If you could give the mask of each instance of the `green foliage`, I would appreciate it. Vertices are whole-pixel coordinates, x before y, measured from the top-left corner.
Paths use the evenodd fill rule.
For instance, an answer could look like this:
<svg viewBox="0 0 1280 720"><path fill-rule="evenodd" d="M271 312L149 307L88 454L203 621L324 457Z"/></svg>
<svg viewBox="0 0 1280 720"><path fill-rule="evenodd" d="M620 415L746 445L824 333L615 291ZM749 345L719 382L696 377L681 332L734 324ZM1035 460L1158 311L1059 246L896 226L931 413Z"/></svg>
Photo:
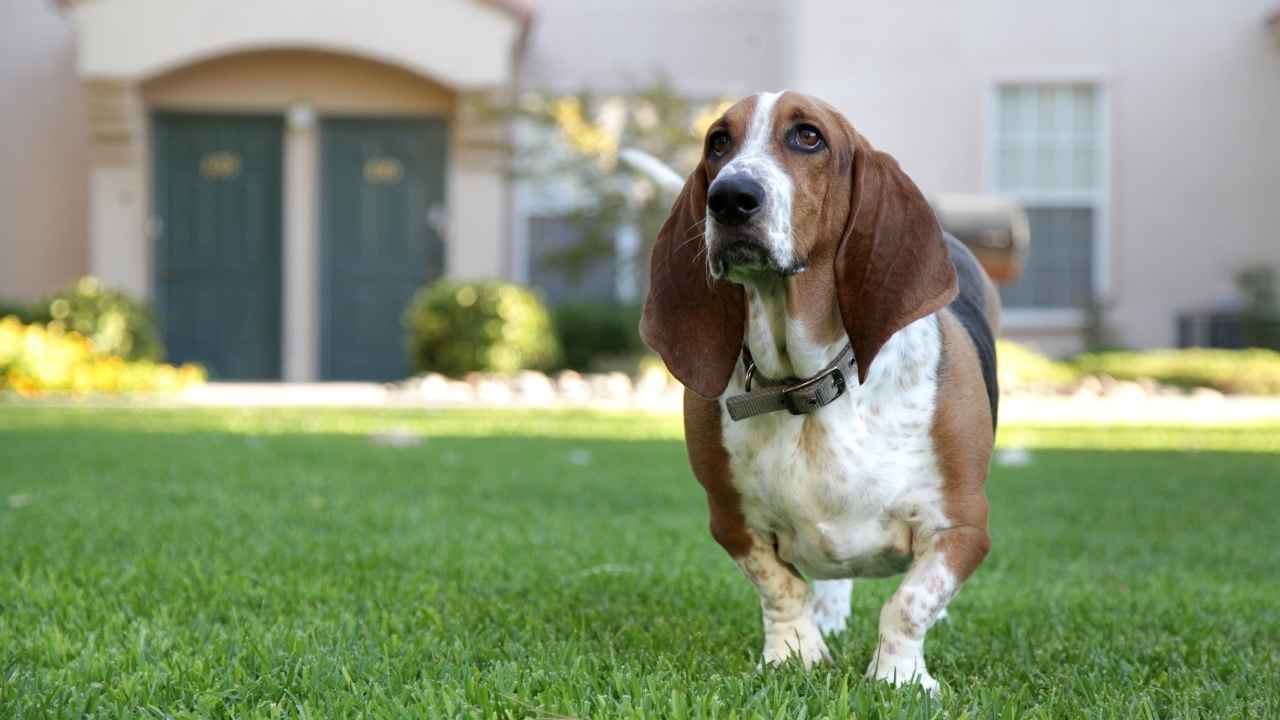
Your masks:
<svg viewBox="0 0 1280 720"><path fill-rule="evenodd" d="M572 189L576 204L565 214L582 233L581 242L545 257L574 276L600 257L614 256L613 234L620 225L634 226L647 243L654 240L674 198L657 187L652 180L619 162L619 151L625 147L646 151L682 174L697 165L706 128L730 105L726 99L692 99L682 94L664 78L617 95L601 95L587 91L562 95L527 93L510 106L481 108L501 120L518 120L533 136L513 149L513 173L518 177L536 177L539 182ZM641 249L628 271L639 274L647 266L648 250Z"/></svg>
<svg viewBox="0 0 1280 720"><path fill-rule="evenodd" d="M510 373L525 369L547 370L559 363L560 351L549 312L536 294L518 285L496 281L460 282L441 280L422 290L412 299L404 319L408 334L410 361L415 370L459 376L472 371Z"/></svg>
<svg viewBox="0 0 1280 720"><path fill-rule="evenodd" d="M1094 353L1081 355L1071 362L1081 373L1105 375L1124 380L1151 379L1164 384L1186 387L1207 387L1231 394L1270 395L1280 394L1280 352L1265 349L1229 350L1193 348L1189 349Z"/></svg>
<svg viewBox="0 0 1280 720"><path fill-rule="evenodd" d="M1066 361L1054 360L1018 343L1000 339L996 344L1000 385L1004 389L1031 387L1064 388L1089 375L1104 375L1127 381L1151 380L1161 384L1188 388L1207 387L1229 394L1268 395L1280 394L1280 352L1262 349L1232 350L1194 348L1139 351L1115 351L1086 353Z"/></svg>
<svg viewBox="0 0 1280 720"><path fill-rule="evenodd" d="M874 646L880 607L899 582L897 578L856 581L849 629L829 640L835 661L807 672L795 666L756 670L761 638L759 601L748 583L708 535L704 495L691 478L678 414L327 409L126 409L0 406L0 716L19 718L611 718L1010 719L1280 718L1280 554L1274 553L1280 470L1277 425L1169 429L1101 425L1068 429L1001 426L1035 449L1027 467L994 466L989 484L994 550L930 633L926 652L931 671L949 687L938 701L861 678ZM367 434L396 428L428 439L417 447L374 447ZM1130 431L1144 450L1122 449Z"/></svg>
<svg viewBox="0 0 1280 720"><path fill-rule="evenodd" d="M563 350L565 366L578 371L590 370L598 359L605 357L613 358L639 356L647 352L638 332L641 311L641 306L622 304L580 303L561 305L554 310L555 326L560 345Z"/></svg>
<svg viewBox="0 0 1280 720"><path fill-rule="evenodd" d="M39 303L33 310L29 321L40 324L56 323L89 339L98 353L130 360L161 360L164 354L152 316L144 305L121 292L106 288L97 278L86 276L67 288Z"/></svg>
<svg viewBox="0 0 1280 720"><path fill-rule="evenodd" d="M176 367L148 360L131 361L98 351L90 340L56 322L45 325L23 323L15 316L0 317L0 390L28 397L57 393L80 395L102 393L173 391L205 382L204 368L190 364Z"/></svg>
<svg viewBox="0 0 1280 720"><path fill-rule="evenodd" d="M1080 373L1068 363L1056 361L1021 344L1006 340L997 340L997 365L999 384L1001 388L1008 389L1027 387L1061 387L1069 385L1079 379Z"/></svg>
<svg viewBox="0 0 1280 720"><path fill-rule="evenodd" d="M1236 274L1236 286L1245 298L1245 313L1250 316L1276 318L1280 315L1280 295L1275 270L1268 266L1250 266Z"/></svg>
<svg viewBox="0 0 1280 720"><path fill-rule="evenodd" d="M1245 304L1241 318L1243 339L1247 346L1280 350L1280 295L1275 270L1268 266L1252 266L1237 274L1236 281L1237 286L1245 300Z"/></svg>
<svg viewBox="0 0 1280 720"><path fill-rule="evenodd" d="M0 300L0 319L8 317L13 317L23 324L31 324L34 320L36 313L31 305L12 301Z"/></svg>

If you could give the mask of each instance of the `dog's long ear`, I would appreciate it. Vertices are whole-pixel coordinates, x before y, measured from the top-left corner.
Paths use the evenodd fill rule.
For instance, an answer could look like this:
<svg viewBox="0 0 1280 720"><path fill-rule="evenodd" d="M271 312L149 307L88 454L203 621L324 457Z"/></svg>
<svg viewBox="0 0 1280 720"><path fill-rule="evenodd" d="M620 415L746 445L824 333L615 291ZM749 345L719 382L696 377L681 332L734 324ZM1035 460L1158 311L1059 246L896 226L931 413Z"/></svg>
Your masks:
<svg viewBox="0 0 1280 720"><path fill-rule="evenodd" d="M877 150L853 131L854 145L852 192L849 216L834 264L839 309L856 358L860 382L865 382L875 356L895 332L949 304L957 296L957 279L938 220L924 196L891 156Z"/></svg>
<svg viewBox="0 0 1280 720"><path fill-rule="evenodd" d="M660 355L670 372L684 385L699 395L708 398L718 398L726 387L741 351L745 326L745 301L740 286L710 277L705 240L705 212L708 177L704 166L700 164L687 180L659 234L651 256L649 288L640 327L641 335L647 345Z"/></svg>

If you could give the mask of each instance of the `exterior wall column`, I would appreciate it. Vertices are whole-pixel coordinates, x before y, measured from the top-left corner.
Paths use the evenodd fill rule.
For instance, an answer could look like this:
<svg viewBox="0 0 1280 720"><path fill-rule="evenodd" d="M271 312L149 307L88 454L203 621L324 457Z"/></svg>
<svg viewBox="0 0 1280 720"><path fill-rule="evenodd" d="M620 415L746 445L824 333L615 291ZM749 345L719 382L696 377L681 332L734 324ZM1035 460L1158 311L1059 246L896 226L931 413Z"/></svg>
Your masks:
<svg viewBox="0 0 1280 720"><path fill-rule="evenodd" d="M91 164L89 188L89 272L111 285L143 299L151 299L153 295L151 250L155 233L164 230L147 222L150 203L147 193L148 164L147 119L139 88L136 84L114 81L85 80L84 86L91 142Z"/></svg>
<svg viewBox="0 0 1280 720"><path fill-rule="evenodd" d="M446 276L459 280L505 278L510 276L506 242L509 226L508 185L505 168L507 143L505 124L485 118L483 108L496 102L488 92L459 93L456 112L451 120L451 143L447 174L448 227L444 235L447 250Z"/></svg>
<svg viewBox="0 0 1280 720"><path fill-rule="evenodd" d="M320 300L319 225L317 218L319 187L319 134L314 110L305 104L291 107L287 113L284 149L283 197L282 358L283 379L292 382L315 381L319 376L319 312Z"/></svg>

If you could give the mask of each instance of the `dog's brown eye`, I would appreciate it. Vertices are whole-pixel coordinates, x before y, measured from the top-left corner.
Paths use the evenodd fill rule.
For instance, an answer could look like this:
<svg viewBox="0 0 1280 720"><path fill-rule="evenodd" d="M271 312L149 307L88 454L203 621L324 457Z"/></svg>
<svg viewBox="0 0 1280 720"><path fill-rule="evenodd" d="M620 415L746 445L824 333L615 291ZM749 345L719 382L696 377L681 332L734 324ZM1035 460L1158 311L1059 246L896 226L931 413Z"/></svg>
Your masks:
<svg viewBox="0 0 1280 720"><path fill-rule="evenodd" d="M723 156L728 150L732 143L731 139L728 133L722 130L717 130L710 137L708 144L711 154L717 157Z"/></svg>
<svg viewBox="0 0 1280 720"><path fill-rule="evenodd" d="M814 151L820 148L823 143L823 138L819 131L814 126L806 124L800 124L794 129L792 135L792 144L800 150L809 151Z"/></svg>

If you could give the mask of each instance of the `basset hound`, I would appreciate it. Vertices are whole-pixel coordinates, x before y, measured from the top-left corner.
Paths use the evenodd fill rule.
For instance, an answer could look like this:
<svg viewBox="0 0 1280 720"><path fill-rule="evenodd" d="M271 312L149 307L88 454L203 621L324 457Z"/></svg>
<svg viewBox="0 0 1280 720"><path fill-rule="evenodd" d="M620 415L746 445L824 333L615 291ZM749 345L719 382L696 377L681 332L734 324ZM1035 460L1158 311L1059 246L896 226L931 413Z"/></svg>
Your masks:
<svg viewBox="0 0 1280 720"><path fill-rule="evenodd" d="M763 609L765 664L797 658L806 666L830 659L824 635L843 630L850 611L851 578L906 575L880 613L878 639L866 675L898 684L917 682L933 693L939 686L927 671L923 651L926 633L990 550L985 489L996 425L997 401L993 335L1000 305L993 285L968 249L943 232L929 204L892 157L873 148L835 108L813 97L786 92L760 94L738 102L708 128L701 162L688 178L652 250L650 286L640 327L644 339L685 387L684 424L690 467L707 494L711 533L755 587Z"/></svg>

